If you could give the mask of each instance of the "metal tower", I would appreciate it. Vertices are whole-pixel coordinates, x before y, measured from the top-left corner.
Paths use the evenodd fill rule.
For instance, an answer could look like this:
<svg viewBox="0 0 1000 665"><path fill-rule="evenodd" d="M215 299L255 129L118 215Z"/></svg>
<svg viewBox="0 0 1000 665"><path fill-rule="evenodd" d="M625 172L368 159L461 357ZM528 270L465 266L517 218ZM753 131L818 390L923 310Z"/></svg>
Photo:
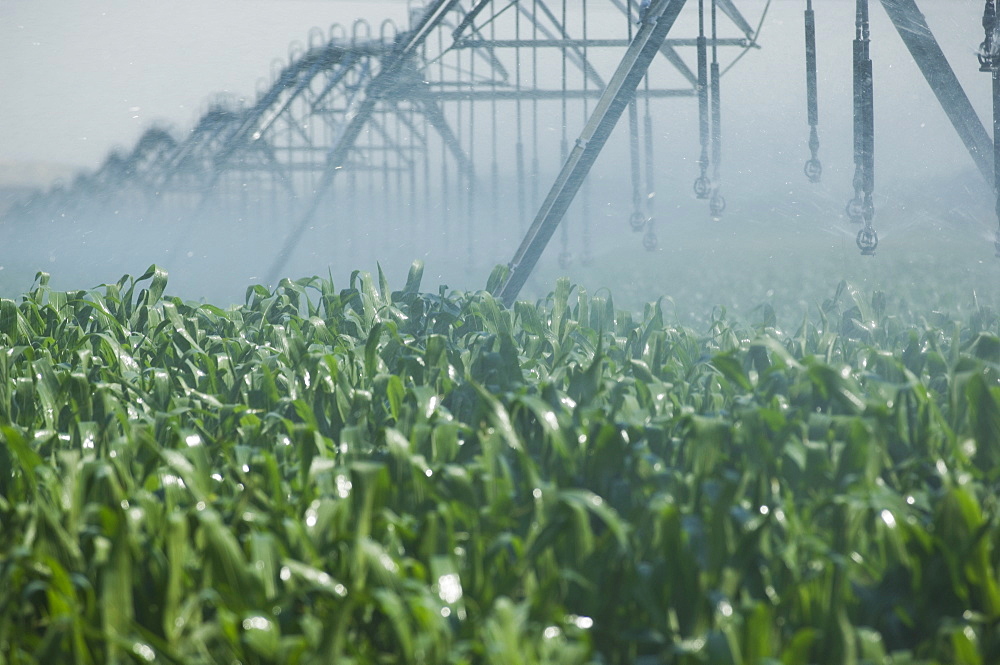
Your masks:
<svg viewBox="0 0 1000 665"><path fill-rule="evenodd" d="M503 261L518 246L499 296L511 303L575 200L594 195L586 177L623 114L627 116L633 230L643 232L644 246L654 249L654 122L670 103L697 103L702 154L694 177L697 196L709 199L713 217L723 215L719 84L724 56L728 63L758 46L760 9L748 21L745 0L436 0L410 9L408 26L356 24L311 31L306 45L293 45L287 60L277 63L252 104L215 103L184 137L151 128L130 153L112 153L97 172L79 177L69 185L32 198L7 214L13 224L29 224L69 217L98 223L109 214L166 230L173 238L163 250L179 257L206 228L262 269L258 277L271 283L304 256L322 254L324 263L355 262L376 247L430 244L452 255L487 255L491 263ZM879 0L982 173L993 183L992 143L913 0ZM868 0L860 0L855 92L862 208L874 176L868 168L873 138L863 112L871 97L870 60L865 70ZM574 249L585 262L591 250L590 206L582 205L572 231L562 224L560 261L570 261ZM819 179L815 125L815 41L813 36L809 113L812 133L809 179ZM807 64L811 5L806 6Z"/></svg>

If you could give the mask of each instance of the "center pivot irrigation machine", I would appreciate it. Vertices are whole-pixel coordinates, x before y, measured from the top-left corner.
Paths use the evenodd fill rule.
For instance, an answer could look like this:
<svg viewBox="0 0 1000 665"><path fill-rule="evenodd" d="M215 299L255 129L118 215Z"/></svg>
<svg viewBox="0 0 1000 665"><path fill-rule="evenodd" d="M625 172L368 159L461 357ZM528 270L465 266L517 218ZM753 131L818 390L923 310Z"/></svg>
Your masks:
<svg viewBox="0 0 1000 665"><path fill-rule="evenodd" d="M363 21L310 32L307 45L292 44L288 60L274 63L270 80L259 84L255 102L214 103L182 139L162 129L149 129L130 152L113 152L98 170L17 205L7 216L15 225L114 216L163 225L230 225L232 238L257 238L269 283L311 246L357 259L365 247L417 244L419 238L442 239L451 255L510 247L523 235L498 295L511 304L561 223L561 263L571 261L570 238L585 262L590 254L593 185L587 176L626 110L632 208L628 221L648 249L655 249L654 126L667 105L687 100L697 104L700 150L692 176L696 197L707 200L711 217L723 216L721 78L747 52L755 49L770 3L755 2L756 11L748 19L745 0L438 0L409 9L409 26L402 31L388 21L376 28ZM983 176L1000 191L1000 40L994 0L986 1L978 66L993 79L994 142L982 124L914 0L878 0ZM856 243L864 255L875 253L873 68L869 53L869 0L856 0L856 27L853 46L854 182L846 213L859 226ZM804 172L809 181L820 181L815 18L812 0L803 0L809 153ZM573 234L563 217L579 198Z"/></svg>

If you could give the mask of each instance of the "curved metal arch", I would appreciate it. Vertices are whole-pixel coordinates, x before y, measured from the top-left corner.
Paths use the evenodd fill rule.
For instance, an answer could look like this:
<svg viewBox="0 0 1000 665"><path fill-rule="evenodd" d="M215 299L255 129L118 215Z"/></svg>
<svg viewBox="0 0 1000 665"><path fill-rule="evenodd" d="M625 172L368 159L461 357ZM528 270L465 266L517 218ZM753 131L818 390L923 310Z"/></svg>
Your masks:
<svg viewBox="0 0 1000 665"><path fill-rule="evenodd" d="M394 21L390 19L386 19L379 25L379 38L384 43L390 43L395 41L399 33L398 27Z"/></svg>
<svg viewBox="0 0 1000 665"><path fill-rule="evenodd" d="M332 23L329 29L329 42L334 44L339 43L346 43L348 38L346 27L339 23Z"/></svg>
<svg viewBox="0 0 1000 665"><path fill-rule="evenodd" d="M489 121L474 123L474 108L482 99L493 103L517 100L597 99L600 92L586 57L585 34L573 36L567 26L551 27L547 21L538 41L555 43L516 48L547 48L550 54L565 49L580 56L580 70L589 81L576 90L548 90L529 84L527 77L516 81L512 52L490 43L485 29L473 35L463 54L452 37L457 25L476 26L480 21L467 21L470 6L478 7L480 17L490 8L485 0L436 0L421 8L410 5L412 24L388 39L391 29L383 22L376 31L364 21L348 28L331 24L327 41L319 45L319 30L309 31L308 49L290 49L290 61L275 62L271 80L246 107L231 107L211 120L206 116L148 171L160 190L193 192L195 201L221 203L231 196L247 196L247 186L261 189L249 199L255 202L277 190L286 208L266 223L273 236L285 218L307 220L337 172L376 170L386 183L404 169L412 173L428 163L422 156L434 149L435 166L447 162L452 196L461 197L474 178L473 150ZM518 8L530 4L521 0L502 17L508 27L525 16ZM665 96L682 96L686 91L653 90ZM462 216L473 209L462 199ZM496 1L498 12L510 3ZM492 27L494 15L483 20Z"/></svg>
<svg viewBox="0 0 1000 665"><path fill-rule="evenodd" d="M316 26L315 26L309 30L307 40L308 47L310 50L321 46L325 44L327 40L323 30Z"/></svg>
<svg viewBox="0 0 1000 665"><path fill-rule="evenodd" d="M371 40L373 35L373 29L370 23L364 19L358 19L353 22L351 29L351 42L352 46L355 46L359 43ZM362 35L362 29L364 29L364 33Z"/></svg>

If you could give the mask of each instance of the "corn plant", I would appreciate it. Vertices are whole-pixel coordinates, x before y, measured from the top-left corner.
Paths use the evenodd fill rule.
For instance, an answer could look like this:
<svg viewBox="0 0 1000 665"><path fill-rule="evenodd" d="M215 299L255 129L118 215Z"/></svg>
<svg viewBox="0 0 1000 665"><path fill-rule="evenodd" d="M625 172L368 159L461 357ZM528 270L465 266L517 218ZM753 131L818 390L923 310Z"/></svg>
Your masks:
<svg viewBox="0 0 1000 665"><path fill-rule="evenodd" d="M502 269L481 292L421 291L422 267L415 263L402 290L392 291L383 274L355 273L344 290L318 277L248 288L244 304L223 309L167 296L167 274L157 267L93 290L57 292L42 273L20 301L0 300L0 663L374 663L1000 663L1000 328L996 314L982 307L962 321L843 285L793 332L783 332L768 305L740 320L716 308L702 332L670 322L660 300L640 314L617 310L610 295L590 295L560 279L547 299L505 308L489 294Z"/></svg>

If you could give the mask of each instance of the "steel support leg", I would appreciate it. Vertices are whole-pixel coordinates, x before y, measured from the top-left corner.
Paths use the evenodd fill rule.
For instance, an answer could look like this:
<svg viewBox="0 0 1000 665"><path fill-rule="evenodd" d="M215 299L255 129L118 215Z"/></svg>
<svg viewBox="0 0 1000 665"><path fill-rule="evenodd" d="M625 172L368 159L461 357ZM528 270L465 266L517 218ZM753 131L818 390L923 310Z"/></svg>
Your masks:
<svg viewBox="0 0 1000 665"><path fill-rule="evenodd" d="M918 7L915 0L880 0L891 21L917 64L983 176L988 182L993 183L992 143L986 130L970 102Z"/></svg>
<svg viewBox="0 0 1000 665"><path fill-rule="evenodd" d="M635 94L638 85L685 4L685 0L655 0L646 15L638 31L576 143L510 264L507 278L497 293L504 303L511 306L551 238L593 164L628 104Z"/></svg>

